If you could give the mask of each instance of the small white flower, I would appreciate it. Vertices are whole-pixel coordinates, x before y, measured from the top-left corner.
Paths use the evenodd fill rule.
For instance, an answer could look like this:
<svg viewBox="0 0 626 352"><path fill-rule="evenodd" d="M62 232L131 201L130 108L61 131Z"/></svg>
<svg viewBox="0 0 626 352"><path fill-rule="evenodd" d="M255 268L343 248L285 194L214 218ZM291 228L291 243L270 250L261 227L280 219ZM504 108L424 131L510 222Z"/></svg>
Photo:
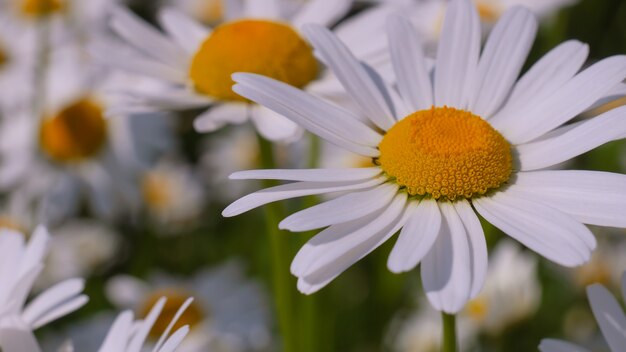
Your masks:
<svg viewBox="0 0 626 352"><path fill-rule="evenodd" d="M24 109L2 120L0 128L0 156L0 188L12 193L19 192L22 201L29 200L37 206L41 222L55 222L76 212L81 200L86 198L92 212L98 216L109 219L137 206L140 197L133 183L140 164L139 153L142 147L134 136L139 134L144 135L155 131L134 128L135 121L126 116L113 116L107 119L103 112L115 99L104 93L112 86L133 80L130 76L112 75L93 66L77 45L55 51L51 59L45 92L42 117L34 116Z"/></svg>
<svg viewBox="0 0 626 352"><path fill-rule="evenodd" d="M205 204L206 196L204 189L191 165L178 161L166 158L158 162L156 166L144 172L141 176L141 188L144 205L152 221L160 226L165 226L166 230L173 230L188 227L195 224Z"/></svg>
<svg viewBox="0 0 626 352"><path fill-rule="evenodd" d="M46 229L40 226L36 229L27 244L23 234L10 230L0 229L0 349L6 352L39 351L38 345L32 336L33 331L82 307L89 299L82 293L85 282L81 279L70 279L56 284L43 292L26 304L27 298L36 279L42 271L50 237Z"/></svg>
<svg viewBox="0 0 626 352"><path fill-rule="evenodd" d="M269 329L269 316L267 303L261 289L256 282L244 280L241 266L237 263L231 262L217 268L201 272L188 279L177 278L162 274L153 275L146 282L131 276L115 276L107 285L107 295L112 302L119 307L132 309L140 315L144 315L146 311L158 297L167 297L169 301L161 318L156 322L151 334L160 334L174 309L168 305L178 305L186 296L192 296L196 299L180 318L179 325L186 324L191 328L189 335L178 351L184 352L205 351L253 351L267 349L271 341Z"/></svg>
<svg viewBox="0 0 626 352"><path fill-rule="evenodd" d="M606 341L612 352L616 352L623 351L626 341L626 316L621 305L613 295L603 286L599 284L594 284L587 287L587 295L594 316ZM543 339L539 347L541 352L589 352L584 348L565 341L552 339ZM626 301L626 273L622 278L622 298Z"/></svg>
<svg viewBox="0 0 626 352"><path fill-rule="evenodd" d="M438 310L456 314L481 291L487 270L487 250L482 228L476 213L537 253L563 266L574 267L588 261L597 242L585 224L626 228L626 177L620 174L586 171L545 169L626 135L626 108L617 108L588 121L564 125L614 90L626 77L626 56L613 56L580 71L589 51L585 44L568 40L548 53L517 80L536 33L537 23L530 10L516 7L506 12L495 26L481 51L481 28L478 13L468 0L453 0L448 7L433 72L429 71L422 47L409 20L393 16L388 23L390 50L399 89L387 87L374 71L362 65L332 33L319 25L306 26L303 32L338 78L367 122L362 122L354 113L275 80L255 74L236 73L234 91L295 121L311 132L343 148L372 159L370 168L294 170L253 170L232 174L231 179L275 179L295 182L252 193L225 208L223 216L235 216L268 203L301 196L338 192L347 194L289 216L278 225L284 230L305 231L328 227L302 247L291 265L291 272L298 277L298 288L305 293L314 293L399 231L400 235L387 263L390 270L397 273L411 270L421 263L422 282L430 303Z"/></svg>

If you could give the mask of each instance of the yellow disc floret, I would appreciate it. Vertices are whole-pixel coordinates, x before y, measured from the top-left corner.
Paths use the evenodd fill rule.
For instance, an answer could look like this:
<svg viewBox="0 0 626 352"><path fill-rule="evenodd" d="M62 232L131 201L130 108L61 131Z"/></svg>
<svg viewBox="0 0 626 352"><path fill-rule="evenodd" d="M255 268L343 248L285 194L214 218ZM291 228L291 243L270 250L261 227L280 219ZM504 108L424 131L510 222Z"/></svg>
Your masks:
<svg viewBox="0 0 626 352"><path fill-rule="evenodd" d="M151 338L158 339L164 333L177 312L190 295L178 289L168 288L158 290L147 296L140 308L138 314L139 317L145 318L148 314L154 305L161 297L165 297L167 300L159 316L155 322L149 334ZM195 299L183 313L173 327L171 331L175 331L184 326L194 327L207 318L205 312Z"/></svg>
<svg viewBox="0 0 626 352"><path fill-rule="evenodd" d="M82 99L64 108L54 117L45 119L42 123L40 130L40 146L44 153L53 160L59 162L76 162L85 160L95 156L101 151L106 142L107 136L107 126L101 106L88 99Z"/></svg>
<svg viewBox="0 0 626 352"><path fill-rule="evenodd" d="M423 110L413 113L397 123L388 131L379 145L380 155L378 162L386 174L406 190L411 195L454 200L461 197L468 198L485 194L488 190L498 188L509 179L512 169L512 157L509 143L483 119L469 112L446 107L433 108L429 110Z"/></svg>
<svg viewBox="0 0 626 352"><path fill-rule="evenodd" d="M25 16L32 17L44 17L62 11L64 7L64 4L62 0L22 0L20 6L20 10Z"/></svg>
<svg viewBox="0 0 626 352"><path fill-rule="evenodd" d="M264 20L240 20L218 26L202 45L193 58L190 71L190 78L198 92L223 100L232 101L248 101L231 90L233 83L231 75L236 72L245 72L261 74L281 81L299 88L303 87L317 76L318 67L311 48L294 29L287 25L276 22Z"/></svg>

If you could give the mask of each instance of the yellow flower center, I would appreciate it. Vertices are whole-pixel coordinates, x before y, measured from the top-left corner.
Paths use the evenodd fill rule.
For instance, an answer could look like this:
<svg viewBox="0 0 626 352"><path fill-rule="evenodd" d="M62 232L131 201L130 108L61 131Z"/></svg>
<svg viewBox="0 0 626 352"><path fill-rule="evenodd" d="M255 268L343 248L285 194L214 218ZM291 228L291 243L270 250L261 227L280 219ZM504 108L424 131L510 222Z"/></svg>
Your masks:
<svg viewBox="0 0 626 352"><path fill-rule="evenodd" d="M231 77L232 73L241 72L256 73L276 79L299 88L303 87L317 76L318 67L311 48L294 29L284 24L265 20L253 20L249 19L232 22L218 26L204 42L193 58L190 70L190 78L194 85L196 90L204 94L226 101L248 101L231 90L233 83Z"/></svg>
<svg viewBox="0 0 626 352"><path fill-rule="evenodd" d="M9 61L10 60L9 55L6 51L4 47L3 47L0 42L0 69L2 69Z"/></svg>
<svg viewBox="0 0 626 352"><path fill-rule="evenodd" d="M488 302L483 298L477 298L467 303L465 310L468 316L472 319L477 322L481 322L487 317L488 311Z"/></svg>
<svg viewBox="0 0 626 352"><path fill-rule="evenodd" d="M167 176L157 172L149 172L143 176L142 183L141 185L143 197L147 205L154 209L163 209L168 207L171 202L172 196L170 181Z"/></svg>
<svg viewBox="0 0 626 352"><path fill-rule="evenodd" d="M387 133L379 145L380 153L378 163L387 175L414 196L428 196L434 199L442 199L454 200L461 197L470 198L484 194L489 190L497 188L507 181L512 171L512 157L509 143L484 120L470 112L447 107L434 107L430 109L414 112L395 124Z"/></svg>
<svg viewBox="0 0 626 352"><path fill-rule="evenodd" d="M151 338L158 339L163 334L181 306L187 299L190 295L178 289L169 288L158 290L149 295L144 302L139 311L138 316L144 318L148 315L153 306L161 297L165 297L167 300L160 315L155 322L149 334ZM195 299L180 317L173 327L172 332L186 325L192 328L201 322L206 319L206 313Z"/></svg>
<svg viewBox="0 0 626 352"><path fill-rule="evenodd" d="M25 15L29 17L43 17L51 15L59 12L63 10L65 6L63 0L21 0L20 11Z"/></svg>
<svg viewBox="0 0 626 352"><path fill-rule="evenodd" d="M59 162L74 162L83 161L97 155L102 149L106 142L107 136L107 124L104 117L102 108L96 103L87 99L82 99L64 108L55 116L44 120L40 128L40 146L44 153L53 160Z"/></svg>

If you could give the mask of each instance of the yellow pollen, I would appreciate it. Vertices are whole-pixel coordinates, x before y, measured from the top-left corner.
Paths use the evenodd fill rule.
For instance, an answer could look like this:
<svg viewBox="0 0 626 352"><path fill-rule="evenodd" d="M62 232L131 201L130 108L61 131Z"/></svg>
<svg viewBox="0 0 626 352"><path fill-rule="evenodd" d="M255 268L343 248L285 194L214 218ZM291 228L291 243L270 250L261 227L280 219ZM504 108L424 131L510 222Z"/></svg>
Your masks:
<svg viewBox="0 0 626 352"><path fill-rule="evenodd" d="M82 99L64 108L55 116L44 120L40 128L40 147L47 156L56 162L79 162L97 156L106 143L107 135L107 124L104 118L102 108L96 103L87 99Z"/></svg>
<svg viewBox="0 0 626 352"><path fill-rule="evenodd" d="M190 295L177 289L169 288L158 290L149 295L145 300L138 313L138 316L144 318L148 315L153 306L161 297L165 297L167 300L160 315L155 322L149 334L151 338L158 339L163 334L181 306L187 299ZM186 325L192 328L207 318L205 312L195 299L180 317L173 327L172 332Z"/></svg>
<svg viewBox="0 0 626 352"><path fill-rule="evenodd" d="M318 67L311 48L294 29L287 25L265 20L254 20L250 19L232 22L220 25L213 32L204 42L193 58L189 74L196 90L204 94L226 101L248 101L231 90L233 83L231 75L236 72L256 73L276 79L296 87L301 88L317 77Z"/></svg>
<svg viewBox="0 0 626 352"><path fill-rule="evenodd" d="M459 198L470 198L485 194L488 190L498 188L509 179L512 169L512 157L509 143L484 120L470 112L447 107L434 107L430 109L414 112L395 124L387 133L379 145L380 155L378 162L388 177L407 190L410 195L452 200Z"/></svg>
<svg viewBox="0 0 626 352"><path fill-rule="evenodd" d="M0 44L0 69L2 69L9 61L9 56L4 47Z"/></svg>
<svg viewBox="0 0 626 352"><path fill-rule="evenodd" d="M64 2L61 0L21 0L20 10L25 16L32 17L43 17L48 16L52 14L57 13L63 10L65 6Z"/></svg>

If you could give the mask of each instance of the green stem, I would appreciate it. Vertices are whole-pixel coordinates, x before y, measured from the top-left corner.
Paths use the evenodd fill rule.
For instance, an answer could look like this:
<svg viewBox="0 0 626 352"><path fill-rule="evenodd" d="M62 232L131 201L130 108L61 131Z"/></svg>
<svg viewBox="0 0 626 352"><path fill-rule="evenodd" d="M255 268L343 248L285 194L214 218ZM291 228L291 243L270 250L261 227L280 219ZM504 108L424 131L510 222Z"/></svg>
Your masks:
<svg viewBox="0 0 626 352"><path fill-rule="evenodd" d="M320 298L316 295L300 295L299 306L301 309L301 321L300 330L301 342L300 346L302 352L316 352L322 350L319 345L320 340L319 335L318 318L320 314L318 304ZM319 163L321 147L321 141L316 135L308 134L309 140L309 153L307 163L307 168L315 168L319 167ZM319 203L317 197L313 196L304 198L303 204L306 209ZM298 246L302 245L310 238L316 234L312 231L299 235Z"/></svg>
<svg viewBox="0 0 626 352"><path fill-rule="evenodd" d="M442 352L457 352L457 343L456 330L455 315L451 315L443 312L442 313L443 337Z"/></svg>
<svg viewBox="0 0 626 352"><path fill-rule="evenodd" d="M290 265L290 251L289 236L278 229L278 224L282 218L283 210L279 203L270 203L264 207L266 216L266 230L270 240L272 264L273 286L279 327L283 341L283 351L288 352L293 352L297 351L294 329L295 328L291 318L294 311L293 290L295 285L289 271ZM271 143L258 136L258 141L260 149L262 167L268 169L275 169L276 165ZM269 180L265 180L263 186L268 187L274 186L276 182Z"/></svg>

